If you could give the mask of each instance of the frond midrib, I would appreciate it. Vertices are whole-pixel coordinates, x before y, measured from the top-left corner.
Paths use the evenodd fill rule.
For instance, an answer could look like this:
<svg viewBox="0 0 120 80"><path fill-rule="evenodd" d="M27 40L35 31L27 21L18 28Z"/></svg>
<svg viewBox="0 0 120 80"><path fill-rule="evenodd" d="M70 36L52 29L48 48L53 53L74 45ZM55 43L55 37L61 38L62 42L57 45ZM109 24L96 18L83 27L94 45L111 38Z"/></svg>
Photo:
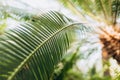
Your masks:
<svg viewBox="0 0 120 80"><path fill-rule="evenodd" d="M81 23L73 23L68 25L64 27L62 27L62 28L58 30L50 36L39 45L32 51L28 57L26 57L26 59L22 62L21 63L14 71L14 72L11 73L11 77L10 75L7 80L12 80L19 71L27 62L28 61L29 61L36 51L47 42L52 38L58 34L62 31L68 28L71 28L69 27L75 25L79 24L83 24Z"/></svg>

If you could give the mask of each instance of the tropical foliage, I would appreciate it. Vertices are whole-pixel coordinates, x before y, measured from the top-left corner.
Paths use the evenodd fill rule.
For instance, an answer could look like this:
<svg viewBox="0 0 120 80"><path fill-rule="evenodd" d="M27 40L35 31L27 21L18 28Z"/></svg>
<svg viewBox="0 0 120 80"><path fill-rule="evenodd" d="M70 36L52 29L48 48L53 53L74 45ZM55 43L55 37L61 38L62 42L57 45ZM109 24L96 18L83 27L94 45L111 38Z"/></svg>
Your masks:
<svg viewBox="0 0 120 80"><path fill-rule="evenodd" d="M14 7L13 9L12 7L13 11L12 9L13 12L11 12L1 15L5 15L7 14L7 18L9 17L14 19L16 18L17 18L18 23L17 23L16 27L13 28L8 30L0 36L0 79L3 80L27 80L25 79L34 80L47 80L52 79L53 74L55 66L60 62L62 58L64 53L66 53L67 50L70 46L74 39L72 37L73 35L75 39L75 36L74 29L76 29L78 24L81 25L81 23L73 23L73 21L72 20L57 12L53 11L47 12L48 13L41 12L41 14L39 15L33 15L32 13L30 18L28 15L23 16L24 13L14 13ZM15 18L14 17L9 15L11 14L15 15ZM29 17L29 18L26 19L26 17ZM16 9L20 11L22 10ZM21 21L24 20L26 21Z"/></svg>
<svg viewBox="0 0 120 80"><path fill-rule="evenodd" d="M108 61L110 57L112 57L117 60L117 61L119 65L120 54L119 56L120 52L120 44L119 46L120 42L120 21L118 20L120 17L120 0L58 0L60 1L68 8L77 15L80 19L82 21L89 23L93 23L95 29L96 30L93 35L94 37L95 35L95 33L98 37L96 38L100 40L98 42L102 44L102 55L103 63L104 67L106 65L106 61ZM105 76L110 76L110 74L109 70L105 70L104 73ZM95 42L94 44L96 44ZM108 65L108 62L107 63Z"/></svg>
<svg viewBox="0 0 120 80"><path fill-rule="evenodd" d="M103 46L102 48L102 52L103 64L107 65L104 62L104 60L108 60L111 56L119 63L120 59L119 52L120 54L119 46L120 48L120 38L119 24L118 20L120 15L120 1L118 0L63 0L59 0L64 3L66 7L67 7L80 17L82 21L80 22L76 22L60 13L55 11L44 12L40 11L36 11L30 12L26 10L8 6L1 5L0 10L1 10L0 15L0 21L1 19L0 28L0 80L63 80L67 80L71 79L76 80L97 80L95 79L104 80L111 80L110 74L108 69L103 71L105 76L100 77L94 74L96 74L95 67L91 68L91 69L88 73L83 75L79 70L76 65L76 62L84 56L79 53L87 53L87 58L92 54L96 52L97 48L96 43L97 43L101 42ZM5 30L7 29L5 27L10 26L6 23L9 18L15 21L16 25L14 25L14 28L10 29ZM89 45L88 49L84 52L80 51L82 45ZM95 41L92 42L89 36L94 36L97 35L98 40L94 42ZM97 22L100 25L96 25ZM116 79L120 77L118 75ZM93 46L89 47L91 44ZM68 76L67 78L64 76ZM100 24L103 23L102 25ZM84 40L83 38L84 35Z"/></svg>

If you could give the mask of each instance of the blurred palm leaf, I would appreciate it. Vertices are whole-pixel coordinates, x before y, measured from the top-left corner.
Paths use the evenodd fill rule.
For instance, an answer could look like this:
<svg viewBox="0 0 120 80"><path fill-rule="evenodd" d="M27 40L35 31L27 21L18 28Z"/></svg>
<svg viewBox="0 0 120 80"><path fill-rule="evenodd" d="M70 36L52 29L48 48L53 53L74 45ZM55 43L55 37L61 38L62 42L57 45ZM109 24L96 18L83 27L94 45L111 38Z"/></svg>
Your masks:
<svg viewBox="0 0 120 80"><path fill-rule="evenodd" d="M18 21L22 20L25 21L30 20L30 18L34 15L36 15L36 12L35 11L31 12L27 10L13 7L11 6L6 6L0 5L0 12L1 10L0 15L0 20L7 19L7 18L11 18Z"/></svg>
<svg viewBox="0 0 120 80"><path fill-rule="evenodd" d="M112 22L112 24L116 22L117 18L119 15L120 11L120 7L119 4L120 6L120 1L118 0L108 0L110 1L106 0L58 0L64 3L65 5L66 6L72 10L73 12L73 7L77 12L74 11L77 15L78 14L84 15L82 17L80 16L82 18L84 17L85 20L86 18L85 16L88 16L94 20L101 21L101 22L103 21L108 23L106 24L111 24ZM70 7L71 5L72 7L72 8Z"/></svg>
<svg viewBox="0 0 120 80"><path fill-rule="evenodd" d="M93 36L97 35L96 38L100 41L96 41L102 45L96 46L97 48L101 46L102 47L101 54L102 52L103 67L106 60L107 62L112 56L112 58L117 60L118 64L120 64L120 48L119 50L120 46L120 21L119 23L120 15L120 0L58 0L60 1L67 7L72 11L76 13L78 17L79 16L83 21L83 19L89 23L93 22L94 25L96 25L95 29L96 31L94 35L93 33ZM90 52L92 49L93 48L94 51L95 47L92 47L91 48L91 43L93 39L92 38L90 42L87 43L90 45L87 45L90 50L83 51L86 53L87 51L91 53L93 54L93 52ZM105 72L104 70L104 76L110 76L109 71L110 70L106 70ZM93 43L92 45L95 44L97 43ZM97 23L98 25L95 24ZM103 25L100 24L102 23ZM90 38L89 36L88 39ZM89 54L88 56L90 56ZM83 16L80 16L81 15Z"/></svg>
<svg viewBox="0 0 120 80"><path fill-rule="evenodd" d="M1 0L0 3L0 34L3 34L6 29L6 28L10 27L11 23L12 25L11 21L13 21L15 23L17 22L15 21L20 22L25 22L30 21L33 16L37 15L36 10L37 9L35 9L31 11L27 10L29 9L23 8L25 9L15 7L10 5L9 5L10 3L9 4L9 0L7 5L7 3L5 5L5 2L7 2L7 1L5 0ZM31 8L30 5L29 8ZM1 2L3 1L3 3Z"/></svg>
<svg viewBox="0 0 120 80"><path fill-rule="evenodd" d="M38 17L33 18L29 23L25 23L18 25L18 27L7 32L1 37L0 38L0 79L3 80L13 80L11 79L18 80L27 80L25 79L32 80L49 80L54 70L55 65L57 65L60 60L65 52L69 48L69 44L71 43L73 39L70 37L68 37L73 35L69 34L73 31L74 27L71 26L75 25L77 24L71 24L72 21L66 17L61 14L60 14L57 12L49 12L45 14L42 14ZM7 41L6 39L7 37Z"/></svg>

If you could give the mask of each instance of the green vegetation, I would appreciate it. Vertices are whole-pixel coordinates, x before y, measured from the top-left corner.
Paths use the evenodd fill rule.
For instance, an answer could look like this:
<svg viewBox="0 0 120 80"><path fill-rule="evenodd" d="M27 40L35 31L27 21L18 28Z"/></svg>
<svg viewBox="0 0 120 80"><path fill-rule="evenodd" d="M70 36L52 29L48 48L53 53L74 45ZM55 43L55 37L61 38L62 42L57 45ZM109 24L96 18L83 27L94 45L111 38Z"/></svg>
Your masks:
<svg viewBox="0 0 120 80"><path fill-rule="evenodd" d="M112 77L110 70L110 66L113 65L108 62L111 57L117 61L117 63L120 63L120 37L120 33L119 22L116 21L120 18L120 0L59 0L59 2L63 3L66 7L79 17L81 21L77 22L67 17L61 13L54 11L50 11L46 12L38 11L37 9L32 12L25 9L16 8L10 6L0 5L0 39L0 80L119 80L120 76L119 71L115 70L114 71L117 75ZM97 61L95 62L92 67L84 66L83 67L89 70L85 73L82 71L77 64L80 60L85 60L92 64L90 61L91 58ZM99 56L102 62L98 64L96 64L98 60L95 59L95 53L101 53L101 56ZM100 65L101 63L103 66L100 72L97 71L96 65ZM13 21L15 23L14 28L7 29L11 26L10 25L9 21Z"/></svg>

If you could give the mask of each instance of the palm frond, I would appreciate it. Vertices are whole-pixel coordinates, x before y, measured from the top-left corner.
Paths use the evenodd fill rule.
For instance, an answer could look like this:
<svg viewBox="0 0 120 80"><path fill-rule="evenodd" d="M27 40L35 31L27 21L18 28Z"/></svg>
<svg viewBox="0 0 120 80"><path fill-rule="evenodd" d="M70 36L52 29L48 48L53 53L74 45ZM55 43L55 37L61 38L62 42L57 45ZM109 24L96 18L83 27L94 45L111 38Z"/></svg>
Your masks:
<svg viewBox="0 0 120 80"><path fill-rule="evenodd" d="M103 14L105 19L107 19L107 13L103 0L95 0L96 4L96 6L99 6L97 7L99 12L100 10Z"/></svg>
<svg viewBox="0 0 120 80"><path fill-rule="evenodd" d="M23 9L14 7L7 5L0 5L0 12L1 10L0 15L0 20L7 19L7 18L11 18L18 21L26 21L30 20L30 18L34 15L36 15L36 11L34 8L33 12L32 12L27 9Z"/></svg>
<svg viewBox="0 0 120 80"><path fill-rule="evenodd" d="M99 22L99 21L102 22L104 21L105 23L110 24L115 23L116 19L118 16L120 12L119 4L120 2L119 0L59 0L62 1L67 7L71 8L66 4L70 2L73 4L74 8L75 9L77 10L77 14L82 14L84 18L86 15L95 20Z"/></svg>
<svg viewBox="0 0 120 80"><path fill-rule="evenodd" d="M77 11L77 15L78 14L82 14L84 18L84 20L86 20L86 16L88 16L93 19L99 21L103 21L103 19L101 19L98 15L98 9L97 11L98 5L95 4L95 1L89 0L67 0L69 1L65 0L59 0L62 1L64 3L70 3L70 2L74 5L74 9L78 10ZM67 4L64 5L69 6ZM101 15L100 13L99 15ZM75 6L76 5L78 6ZM71 8L70 7L70 9L71 9ZM79 16L80 15L78 15L78 16Z"/></svg>
<svg viewBox="0 0 120 80"><path fill-rule="evenodd" d="M54 70L55 64L56 66L61 59L63 55L68 48L70 43L72 42L70 37L69 32L70 34L72 29L72 32L74 28L71 27L74 25L76 25L76 22L75 24L71 24L72 21L57 12L49 12L45 14L42 14L38 17L34 18L32 22L26 23L21 24L16 28L9 31L4 34L4 37L0 37L0 79L5 80L13 80L11 79L20 80L26 80L26 78L29 80L49 80ZM7 41L6 39L7 37Z"/></svg>
<svg viewBox="0 0 120 80"><path fill-rule="evenodd" d="M112 4L112 11L113 21L113 25L115 25L117 20L118 15L119 17L120 11L120 0L114 0Z"/></svg>
<svg viewBox="0 0 120 80"><path fill-rule="evenodd" d="M60 0L60 2L61 2L67 7L71 9L72 11L73 12L79 16L79 18L85 21L85 20L84 16L82 12L76 8L76 7L73 3L72 1L68 0Z"/></svg>

